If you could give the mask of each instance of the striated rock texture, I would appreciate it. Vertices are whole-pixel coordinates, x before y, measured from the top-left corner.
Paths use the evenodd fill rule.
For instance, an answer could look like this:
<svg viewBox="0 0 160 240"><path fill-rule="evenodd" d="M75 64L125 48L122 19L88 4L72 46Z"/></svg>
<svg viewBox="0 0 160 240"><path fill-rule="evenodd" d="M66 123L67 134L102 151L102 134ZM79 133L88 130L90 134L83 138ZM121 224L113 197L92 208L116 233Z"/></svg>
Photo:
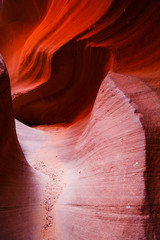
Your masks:
<svg viewBox="0 0 160 240"><path fill-rule="evenodd" d="M0 0L0 68L0 208L0 240L103 240L160 240L160 234L160 86L159 82L160 76L160 0L136 0L79 0L32 0L26 1Z"/></svg>

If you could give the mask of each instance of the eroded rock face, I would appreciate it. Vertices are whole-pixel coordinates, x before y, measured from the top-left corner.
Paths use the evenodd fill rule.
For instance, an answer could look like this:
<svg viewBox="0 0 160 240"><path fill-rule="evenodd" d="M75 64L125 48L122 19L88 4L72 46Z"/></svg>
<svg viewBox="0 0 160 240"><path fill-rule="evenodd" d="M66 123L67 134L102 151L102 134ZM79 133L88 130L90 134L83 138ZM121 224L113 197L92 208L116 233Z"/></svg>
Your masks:
<svg viewBox="0 0 160 240"><path fill-rule="evenodd" d="M159 115L160 101L159 97L160 37L158 25L160 21L160 4L158 0L151 1L145 0L102 0L80 1L76 0L44 1L11 1L0 1L0 51L3 55L9 72L9 77L2 56L0 56L0 169L0 239L7 240L74 240L123 239L128 240L151 239L160 239L160 191L159 126Z"/></svg>
<svg viewBox="0 0 160 240"><path fill-rule="evenodd" d="M37 88L31 91L16 97L13 102L14 111L17 119L29 125L51 124L67 122L71 122L82 110L89 108L87 112L89 112L94 102L100 85L111 66L111 55L107 49L86 47L86 42L80 42L76 43L71 41L54 54L52 61L52 67L53 65L52 73L48 81Z"/></svg>
<svg viewBox="0 0 160 240"><path fill-rule="evenodd" d="M9 77L5 65L1 56L0 57L0 85L1 89L0 96L0 109L1 113L0 118L0 127L1 131L0 140L0 159L1 163L0 168L0 214L0 239L34 239L40 228L38 221L39 211L37 207L37 203L39 202L39 190L38 177L30 167L24 155L17 139L13 114L11 99Z"/></svg>
<svg viewBox="0 0 160 240"><path fill-rule="evenodd" d="M91 115L84 122L80 122L68 129L67 140L64 145L63 151L65 152L65 156L62 155L62 159L64 159L67 173L66 178L66 187L61 195L57 205L57 220L58 232L57 239L145 239L146 233L145 231L148 227L149 213L143 209L146 207L145 194L145 183L144 179L145 165L145 136L138 117L134 113L134 109L130 106L129 101L116 87L111 79L108 76L103 82L98 93Z"/></svg>

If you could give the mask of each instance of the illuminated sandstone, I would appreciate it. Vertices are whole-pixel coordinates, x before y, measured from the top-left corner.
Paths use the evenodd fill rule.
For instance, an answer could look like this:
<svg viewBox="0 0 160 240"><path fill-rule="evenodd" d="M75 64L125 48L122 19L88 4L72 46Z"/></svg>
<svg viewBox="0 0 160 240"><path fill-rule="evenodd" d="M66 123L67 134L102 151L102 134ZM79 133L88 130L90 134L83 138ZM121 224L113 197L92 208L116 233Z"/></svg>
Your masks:
<svg viewBox="0 0 160 240"><path fill-rule="evenodd" d="M103 239L119 240L160 239L160 190L159 168L160 124L159 117L160 101L159 97L160 91L159 85L160 71L160 34L159 30L160 16L160 4L158 0L153 1L141 0L89 0L62 0L56 1L52 0L8 1L0 1L0 50L6 62L6 67L0 55L0 176L0 239L5 240L96 240Z"/></svg>

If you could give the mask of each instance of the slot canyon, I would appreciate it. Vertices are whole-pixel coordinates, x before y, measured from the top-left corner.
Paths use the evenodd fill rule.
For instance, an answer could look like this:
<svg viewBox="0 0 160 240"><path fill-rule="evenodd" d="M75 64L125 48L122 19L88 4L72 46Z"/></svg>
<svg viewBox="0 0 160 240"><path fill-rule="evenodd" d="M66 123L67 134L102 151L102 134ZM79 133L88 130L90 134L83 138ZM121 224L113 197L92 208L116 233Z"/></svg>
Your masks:
<svg viewBox="0 0 160 240"><path fill-rule="evenodd" d="M0 0L0 240L160 240L160 0L14 0Z"/></svg>

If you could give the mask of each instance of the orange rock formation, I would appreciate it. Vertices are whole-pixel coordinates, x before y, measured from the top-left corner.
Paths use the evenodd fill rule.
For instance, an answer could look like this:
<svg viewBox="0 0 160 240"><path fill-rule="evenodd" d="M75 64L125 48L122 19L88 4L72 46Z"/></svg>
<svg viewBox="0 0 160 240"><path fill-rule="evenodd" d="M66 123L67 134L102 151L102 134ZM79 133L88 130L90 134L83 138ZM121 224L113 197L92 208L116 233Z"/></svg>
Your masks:
<svg viewBox="0 0 160 240"><path fill-rule="evenodd" d="M88 0L46 0L16 0L0 0L0 62L0 157L1 161L0 170L0 239L5 240L115 240L160 240L160 235L160 104L160 86L159 82L160 74L160 4L159 0Z"/></svg>

